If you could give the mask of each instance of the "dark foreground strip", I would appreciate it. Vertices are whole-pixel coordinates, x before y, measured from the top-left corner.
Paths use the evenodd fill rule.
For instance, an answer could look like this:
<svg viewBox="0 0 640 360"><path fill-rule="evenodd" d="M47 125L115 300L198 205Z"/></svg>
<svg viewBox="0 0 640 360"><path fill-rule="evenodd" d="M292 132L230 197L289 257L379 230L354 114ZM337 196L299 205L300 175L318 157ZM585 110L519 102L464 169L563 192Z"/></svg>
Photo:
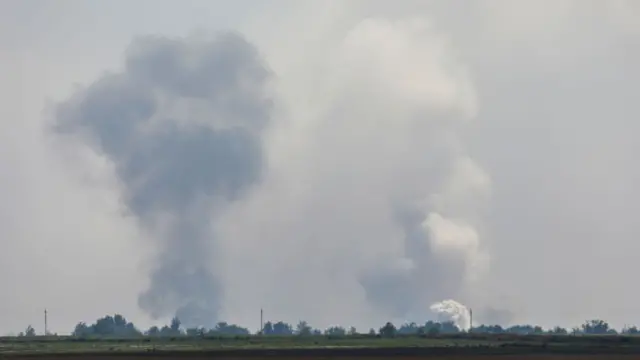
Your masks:
<svg viewBox="0 0 640 360"><path fill-rule="evenodd" d="M0 358L45 359L103 359L133 357L145 358L204 359L263 358L312 358L316 357L327 358L360 358L383 357L387 358L408 357L476 356L481 355L495 355L500 356L532 354L555 354L578 355L587 354L616 355L629 355L636 354L640 360L640 347L622 347L610 346L604 347L580 346L576 347L564 346L545 347L541 346L507 346L505 347L411 347L389 348L296 348L270 349L234 349L173 351L169 350L123 351L77 352L43 353L0 353Z"/></svg>

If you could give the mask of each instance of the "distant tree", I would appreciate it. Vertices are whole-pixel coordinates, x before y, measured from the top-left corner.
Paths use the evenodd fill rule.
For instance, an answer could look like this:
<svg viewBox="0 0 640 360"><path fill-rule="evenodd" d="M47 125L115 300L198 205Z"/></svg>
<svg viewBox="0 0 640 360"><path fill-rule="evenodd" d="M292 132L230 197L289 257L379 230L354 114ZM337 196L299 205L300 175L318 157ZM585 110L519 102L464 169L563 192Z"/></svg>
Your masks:
<svg viewBox="0 0 640 360"><path fill-rule="evenodd" d="M159 335L163 337L167 337L179 335L179 333L177 333L167 325L164 325L160 330Z"/></svg>
<svg viewBox="0 0 640 360"><path fill-rule="evenodd" d="M230 325L226 322L218 322L214 328L213 329L214 331L222 333L224 333L233 325Z"/></svg>
<svg viewBox="0 0 640 360"><path fill-rule="evenodd" d="M146 335L151 336L156 336L160 335L160 329L157 327L159 326L152 326L146 331Z"/></svg>
<svg viewBox="0 0 640 360"><path fill-rule="evenodd" d="M423 327L417 331L420 333L425 334L433 335L440 334L452 334L459 333L460 330L454 322L450 321L441 322L427 321Z"/></svg>
<svg viewBox="0 0 640 360"><path fill-rule="evenodd" d="M544 330L539 326L525 325L515 325L506 329L507 334L508 333L521 335L534 334L543 334Z"/></svg>
<svg viewBox="0 0 640 360"><path fill-rule="evenodd" d="M564 328L557 326L547 332L550 334L557 335L567 335L568 333L568 331Z"/></svg>
<svg viewBox="0 0 640 360"><path fill-rule="evenodd" d="M141 334L132 323L126 321L126 319L121 315L117 314L113 316L109 315L99 319L92 325L90 326L83 322L76 325L72 334L79 337L94 335L97 336L115 336L126 337L137 336Z"/></svg>
<svg viewBox="0 0 640 360"><path fill-rule="evenodd" d="M419 332L420 328L415 322L410 322L412 323L406 323L402 325L397 329L397 333L400 334L416 334Z"/></svg>
<svg viewBox="0 0 640 360"><path fill-rule="evenodd" d="M273 327L274 333L276 335L291 335L293 334L293 330L292 326L284 322L280 321L276 323L275 323Z"/></svg>
<svg viewBox="0 0 640 360"><path fill-rule="evenodd" d="M267 321L263 326L262 333L266 335L272 335L274 332L273 328L273 324L269 321Z"/></svg>
<svg viewBox="0 0 640 360"><path fill-rule="evenodd" d="M181 333L181 322L178 317L174 317L171 321L170 328L171 332L176 335L182 334Z"/></svg>
<svg viewBox="0 0 640 360"><path fill-rule="evenodd" d="M396 328L391 322L387 322L383 327L379 329L379 334L383 337L394 337L396 334Z"/></svg>
<svg viewBox="0 0 640 360"><path fill-rule="evenodd" d="M640 333L640 331L636 326L632 326L630 327L625 327L622 331L623 334L630 335L636 335Z"/></svg>
<svg viewBox="0 0 640 360"><path fill-rule="evenodd" d="M332 326L334 327L329 327L329 328L325 330L324 334L330 336L342 336L346 335L346 331L343 327L337 326Z"/></svg>
<svg viewBox="0 0 640 360"><path fill-rule="evenodd" d="M243 327L233 324L229 324L226 322L218 322L214 329L210 330L209 333L216 333L228 335L249 335L250 331Z"/></svg>
<svg viewBox="0 0 640 360"><path fill-rule="evenodd" d="M79 322L75 327L73 333L72 331L72 336L79 337L85 337L90 335L93 334L93 328L88 326L85 322Z"/></svg>
<svg viewBox="0 0 640 360"><path fill-rule="evenodd" d="M308 336L312 335L312 331L313 331L312 327L305 321L300 321L297 325L296 327L295 334L302 336Z"/></svg>
<svg viewBox="0 0 640 360"><path fill-rule="evenodd" d="M114 326L116 328L126 328L127 324L127 322L125 318L121 315L119 314L115 314L113 318Z"/></svg>
<svg viewBox="0 0 640 360"><path fill-rule="evenodd" d="M440 324L440 332L444 334L453 334L458 333L461 331L459 327L452 321L446 321L441 323Z"/></svg>
<svg viewBox="0 0 640 360"><path fill-rule="evenodd" d="M28 325L24 332L20 332L18 336L23 337L35 337L36 335L35 329L30 325Z"/></svg>
<svg viewBox="0 0 640 360"><path fill-rule="evenodd" d="M440 324L436 322L429 320L431 321L427 321L423 327L424 331L422 332L425 334L431 335L435 335L440 333Z"/></svg>
<svg viewBox="0 0 640 360"><path fill-rule="evenodd" d="M200 337L204 336L207 332L207 330L203 327L195 327L191 328L187 328L185 331L186 336L193 337Z"/></svg>
<svg viewBox="0 0 640 360"><path fill-rule="evenodd" d="M369 336L374 336L376 335L376 331L372 328L371 327L368 333Z"/></svg>
<svg viewBox="0 0 640 360"><path fill-rule="evenodd" d="M589 320L581 325L582 331L585 334L605 334L610 333L610 328L608 323L602 320Z"/></svg>
<svg viewBox="0 0 640 360"><path fill-rule="evenodd" d="M92 326L94 329L93 333L104 336L107 335L111 335L115 334L115 324L114 317L110 316L105 316L105 317L98 319L94 325Z"/></svg>
<svg viewBox="0 0 640 360"><path fill-rule="evenodd" d="M294 332L292 328L289 324L280 321L276 323L269 322L265 323L263 331L264 335L292 335Z"/></svg>
<svg viewBox="0 0 640 360"><path fill-rule="evenodd" d="M358 333L357 334L357 329L354 327L352 326L349 328L348 335L357 335Z"/></svg>
<svg viewBox="0 0 640 360"><path fill-rule="evenodd" d="M500 334L505 332L505 330L499 325L481 325L471 329L471 332L476 333L477 333Z"/></svg>

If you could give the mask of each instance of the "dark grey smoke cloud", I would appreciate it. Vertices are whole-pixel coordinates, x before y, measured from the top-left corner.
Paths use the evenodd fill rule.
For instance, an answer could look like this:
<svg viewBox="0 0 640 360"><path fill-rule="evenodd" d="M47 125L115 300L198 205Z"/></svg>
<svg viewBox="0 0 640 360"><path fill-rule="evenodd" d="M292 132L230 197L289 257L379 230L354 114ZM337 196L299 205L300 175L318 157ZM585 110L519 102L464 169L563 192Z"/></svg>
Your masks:
<svg viewBox="0 0 640 360"><path fill-rule="evenodd" d="M211 218L216 209L237 198L259 180L264 166L261 132L269 123L270 101L267 95L267 85L270 74L255 48L235 33L222 33L211 39L194 38L174 39L155 37L146 37L135 39L127 50L124 70L103 76L57 108L55 130L59 133L82 134L90 146L111 160L123 187L124 203L146 229L154 235L159 251L148 289L139 296L139 305L153 317L178 315L186 326L211 325L217 320L222 290L209 254L215 250L215 235L211 228Z"/></svg>

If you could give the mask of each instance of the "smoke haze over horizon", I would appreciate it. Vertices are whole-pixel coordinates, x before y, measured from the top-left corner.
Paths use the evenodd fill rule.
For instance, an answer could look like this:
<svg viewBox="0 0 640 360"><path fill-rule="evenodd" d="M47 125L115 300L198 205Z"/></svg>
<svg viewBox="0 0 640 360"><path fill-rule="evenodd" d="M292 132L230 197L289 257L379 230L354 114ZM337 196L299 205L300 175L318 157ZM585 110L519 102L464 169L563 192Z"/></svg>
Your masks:
<svg viewBox="0 0 640 360"><path fill-rule="evenodd" d="M463 306L474 308L474 323L575 325L589 318L604 318L614 326L639 322L638 292L632 285L640 226L635 219L640 201L640 169L633 156L640 151L637 92L640 75L640 7L632 0L480 1L454 5L443 0L365 1L224 1L54 2L28 1L0 3L0 52L6 65L0 72L0 240L0 283L11 295L0 313L0 332L15 332L39 323L43 307L49 308L51 328L63 334L76 324L118 311L140 326L166 321L176 314L188 325L208 325L223 320L254 328L262 307L270 320L305 321L316 327L340 325L366 329L388 322L423 321L441 313L467 325Z"/></svg>

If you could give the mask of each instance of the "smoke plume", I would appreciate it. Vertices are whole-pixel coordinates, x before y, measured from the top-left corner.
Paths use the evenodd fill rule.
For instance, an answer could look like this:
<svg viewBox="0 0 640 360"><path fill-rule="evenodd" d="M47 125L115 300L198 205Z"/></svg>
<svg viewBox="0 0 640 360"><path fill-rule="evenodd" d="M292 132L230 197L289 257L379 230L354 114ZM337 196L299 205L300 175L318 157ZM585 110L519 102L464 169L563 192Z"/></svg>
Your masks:
<svg viewBox="0 0 640 360"><path fill-rule="evenodd" d="M314 43L302 52L292 50L271 58L270 64L278 75L278 94L290 120L280 124L279 135L270 145L273 161L268 177L252 197L235 205L223 220L225 237L238 265L228 271L241 274L245 263L257 264L261 271L235 283L229 312L240 314L244 309L265 306L271 316L296 321L301 318L321 327L339 323L367 327L387 321L417 321L433 317L428 305L449 297L466 301L475 276L481 276L488 259L481 238L484 206L490 195L491 179L479 164L468 154L462 134L476 116L477 106L472 80L449 40L426 19L346 18L331 13L337 23L326 30L321 20L302 34L291 34L294 43ZM259 242L279 251L257 257L242 251Z"/></svg>
<svg viewBox="0 0 640 360"><path fill-rule="evenodd" d="M406 151L420 153L416 158L402 153L397 143L390 150L396 152L388 164L388 171L403 178L389 181L387 188L374 192L379 196L388 196L390 220L402 233L402 251L395 256L383 254L373 267L364 270L360 280L369 301L380 310L394 317L423 317L425 313L424 305L445 298L456 298L464 295L464 289L483 257L476 223L480 222L479 210L488 193L489 179L482 169L466 154L458 134L475 112L475 99L470 81L466 76L464 67L452 56L450 45L423 19L408 19L397 21L367 19L356 25L347 35L343 44L345 62L354 75L351 79L358 85L375 89L368 93L374 104L367 105L378 115L368 114L371 121L385 124L385 132L393 132L406 146ZM380 139L387 147L390 139L382 135ZM387 49L378 45L384 40L389 41Z"/></svg>
<svg viewBox="0 0 640 360"><path fill-rule="evenodd" d="M474 277L482 273L487 257L481 243L482 210L490 189L490 178L467 153L461 133L478 111L472 81L448 41L427 20L370 18L350 23L336 39L288 55L286 64L273 57L268 60L278 76L277 103L282 111L263 154L262 133L269 121L270 102L266 98L267 73L255 50L237 35L225 34L211 41L146 38L135 41L128 49L124 71L103 77L58 109L59 131L85 134L90 145L110 158L122 183L126 206L156 238L159 249L149 289L139 296L139 305L155 318L177 314L186 325L208 325L220 315L231 319L263 306L272 317L290 321L305 319L321 327L339 323L366 326L394 319L427 319L432 314L426 305L450 298L465 300ZM274 251L257 251L262 243ZM261 271L247 272L247 263ZM242 197L253 184L252 196ZM230 260L220 264L220 256ZM269 167L263 165L268 155Z"/></svg>
<svg viewBox="0 0 640 360"><path fill-rule="evenodd" d="M89 146L110 160L121 183L124 203L151 235L158 250L148 289L139 295L139 305L154 318L177 315L186 326L211 325L218 319L223 293L216 263L216 233L211 228L211 218L229 203L239 198L260 179L264 164L261 134L269 122L270 102L265 91L269 74L255 48L240 36L232 33L224 33L210 39L145 37L134 40L127 51L123 71L105 75L59 106L56 115L56 130L61 133L81 134Z"/></svg>
<svg viewBox="0 0 640 360"><path fill-rule="evenodd" d="M435 303L430 306L430 310L436 314L439 321L453 321L456 325L456 326L462 330L466 330L470 329L471 325L470 311L466 306L454 300L448 299L450 300L445 300Z"/></svg>
<svg viewBox="0 0 640 360"><path fill-rule="evenodd" d="M382 0L264 1L209 1L189 2L169 1L92 2L90 6L58 6L54 2L0 1L0 102L0 203L0 287L12 290L3 300L1 332L10 332L40 320L40 308L46 304L55 318L55 330L63 331L107 313L122 312L141 328L150 325L149 315L137 307L137 295L146 312L160 317L153 326L178 313L187 325L216 317L255 329L261 307L267 320L306 321L318 328L339 324L365 330L385 323L434 319L428 305L449 298L474 308L474 324L535 324L570 327L592 318L605 319L618 329L635 320L628 315L640 312L639 292L634 285L640 242L640 171L635 154L639 153L640 13L639 0L475 1ZM179 36L192 29L214 29L224 26L236 28L255 44L276 81L269 81L270 104L264 99L267 73L253 48L236 35L188 39L144 38L135 41L123 56L129 38L141 32ZM50 119L47 99L58 102L56 135L41 129ZM79 156L62 165L52 139ZM69 99L68 91L77 81L88 86Z"/></svg>

